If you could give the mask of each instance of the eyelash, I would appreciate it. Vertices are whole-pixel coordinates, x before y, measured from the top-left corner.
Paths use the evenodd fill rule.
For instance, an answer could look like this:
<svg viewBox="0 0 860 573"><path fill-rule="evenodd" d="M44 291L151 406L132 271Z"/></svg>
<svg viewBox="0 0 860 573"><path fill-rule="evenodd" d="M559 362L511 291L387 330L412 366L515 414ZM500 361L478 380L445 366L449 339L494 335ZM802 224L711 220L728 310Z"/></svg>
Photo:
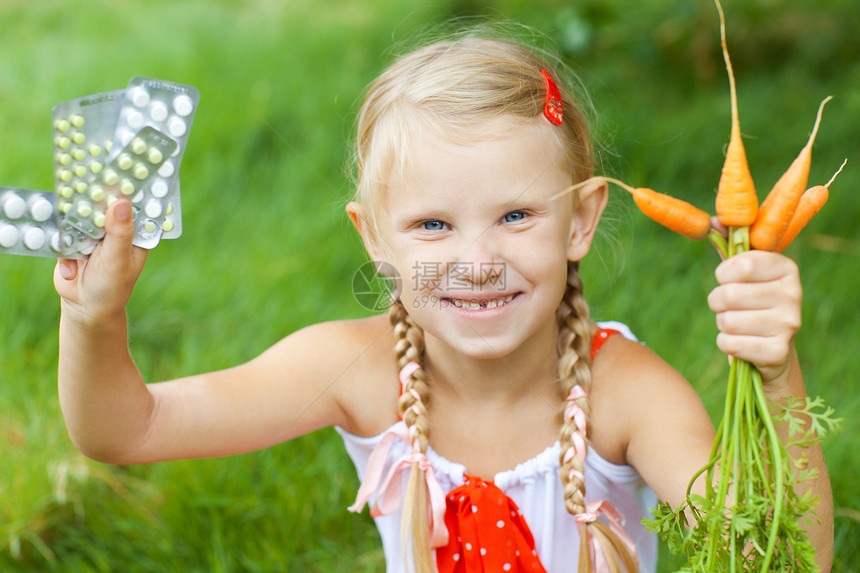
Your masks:
<svg viewBox="0 0 860 573"><path fill-rule="evenodd" d="M517 223L522 221L529 216L525 210L516 210L505 214L499 221L501 223L505 222L508 223ZM423 231L440 231L445 229L441 228L432 229L428 228L428 224L438 223L448 228L448 224L440 220L437 220L427 220L423 221L419 224ZM521 217L514 220L507 220L508 217L515 214Z"/></svg>
<svg viewBox="0 0 860 573"><path fill-rule="evenodd" d="M515 210L517 211L512 211L506 214L502 217L501 221L512 223L521 221L525 219L528 215L525 211L521 210ZM513 221L508 221L507 218L511 215L515 215L513 214L521 215L521 217Z"/></svg>
<svg viewBox="0 0 860 573"><path fill-rule="evenodd" d="M427 228L427 225L433 223L439 223L443 225L447 226L447 224L439 220L426 220L428 221L423 221L420 225L422 229L422 230L431 231L439 231L444 229L431 229Z"/></svg>

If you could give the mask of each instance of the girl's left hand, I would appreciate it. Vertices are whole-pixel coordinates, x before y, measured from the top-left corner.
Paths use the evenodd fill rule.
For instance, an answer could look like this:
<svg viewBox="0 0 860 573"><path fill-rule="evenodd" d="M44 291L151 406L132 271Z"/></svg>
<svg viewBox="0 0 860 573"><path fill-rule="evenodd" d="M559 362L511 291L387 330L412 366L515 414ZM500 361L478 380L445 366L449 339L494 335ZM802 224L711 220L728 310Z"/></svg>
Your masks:
<svg viewBox="0 0 860 573"><path fill-rule="evenodd" d="M708 296L709 307L716 313L716 321L719 332L716 342L721 351L731 356L748 361L757 367L765 383L773 382L786 373L792 353L794 337L801 324L801 310L802 290L797 266L792 260L781 254L763 251L749 251L724 260L715 271L718 286Z"/></svg>

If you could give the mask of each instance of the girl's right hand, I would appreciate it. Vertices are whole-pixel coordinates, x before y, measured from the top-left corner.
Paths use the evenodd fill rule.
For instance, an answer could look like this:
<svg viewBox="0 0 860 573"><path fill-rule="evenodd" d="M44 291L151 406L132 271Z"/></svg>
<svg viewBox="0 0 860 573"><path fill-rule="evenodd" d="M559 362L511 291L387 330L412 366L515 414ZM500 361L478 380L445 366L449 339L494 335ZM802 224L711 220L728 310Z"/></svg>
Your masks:
<svg viewBox="0 0 860 573"><path fill-rule="evenodd" d="M131 204L124 198L113 203L106 211L105 237L86 260L59 259L54 272L54 285L62 300L63 312L66 318L86 327L100 327L122 315L146 260L147 250L133 246L134 228Z"/></svg>

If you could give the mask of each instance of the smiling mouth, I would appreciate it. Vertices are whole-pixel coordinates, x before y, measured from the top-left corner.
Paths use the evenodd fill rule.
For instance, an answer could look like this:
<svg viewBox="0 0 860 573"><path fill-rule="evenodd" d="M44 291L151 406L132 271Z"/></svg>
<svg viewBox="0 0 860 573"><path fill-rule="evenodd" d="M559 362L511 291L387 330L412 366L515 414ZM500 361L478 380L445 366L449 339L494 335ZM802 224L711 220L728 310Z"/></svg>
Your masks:
<svg viewBox="0 0 860 573"><path fill-rule="evenodd" d="M466 300L450 298L445 299L452 305L458 308L470 310L478 310L498 308L504 306L512 301L515 296L514 294L494 299L478 299Z"/></svg>

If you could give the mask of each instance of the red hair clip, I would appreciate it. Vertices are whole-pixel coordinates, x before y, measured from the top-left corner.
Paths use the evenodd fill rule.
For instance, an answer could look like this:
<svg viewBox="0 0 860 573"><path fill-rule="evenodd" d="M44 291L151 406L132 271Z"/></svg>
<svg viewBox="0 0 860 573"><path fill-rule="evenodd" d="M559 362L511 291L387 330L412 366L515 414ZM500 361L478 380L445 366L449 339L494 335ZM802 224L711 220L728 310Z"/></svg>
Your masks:
<svg viewBox="0 0 860 573"><path fill-rule="evenodd" d="M545 104L543 112L546 118L554 124L561 125L563 121L563 116L562 101L559 89L554 81L548 71L542 68L541 73L545 81L547 91Z"/></svg>

